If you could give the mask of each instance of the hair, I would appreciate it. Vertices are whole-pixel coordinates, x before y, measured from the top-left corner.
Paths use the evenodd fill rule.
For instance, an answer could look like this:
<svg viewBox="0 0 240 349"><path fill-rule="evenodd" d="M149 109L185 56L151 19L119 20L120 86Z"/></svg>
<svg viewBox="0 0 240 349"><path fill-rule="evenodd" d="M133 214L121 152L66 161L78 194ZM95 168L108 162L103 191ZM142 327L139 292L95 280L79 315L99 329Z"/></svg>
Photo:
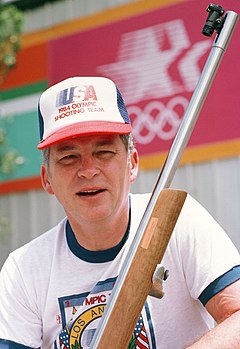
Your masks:
<svg viewBox="0 0 240 349"><path fill-rule="evenodd" d="M128 133L130 134L124 134L120 135L120 137L123 143L128 154L128 158L130 159L132 152L135 147L135 141L132 133ZM48 169L49 164L50 154L50 147L48 147L42 150L42 155L43 163Z"/></svg>
<svg viewBox="0 0 240 349"><path fill-rule="evenodd" d="M120 137L124 145L129 157L130 157L132 152L135 147L135 141L133 137L133 134L131 133L127 134L120 135Z"/></svg>

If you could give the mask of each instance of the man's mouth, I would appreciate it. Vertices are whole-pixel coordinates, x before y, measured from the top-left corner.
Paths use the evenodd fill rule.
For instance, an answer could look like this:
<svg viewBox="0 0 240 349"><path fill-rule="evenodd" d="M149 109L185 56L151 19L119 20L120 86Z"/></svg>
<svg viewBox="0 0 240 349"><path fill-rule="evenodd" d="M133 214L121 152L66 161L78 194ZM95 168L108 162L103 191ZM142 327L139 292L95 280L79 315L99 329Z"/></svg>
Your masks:
<svg viewBox="0 0 240 349"><path fill-rule="evenodd" d="M76 194L79 196L94 196L106 190L104 189L98 189L94 190L91 190L81 191Z"/></svg>

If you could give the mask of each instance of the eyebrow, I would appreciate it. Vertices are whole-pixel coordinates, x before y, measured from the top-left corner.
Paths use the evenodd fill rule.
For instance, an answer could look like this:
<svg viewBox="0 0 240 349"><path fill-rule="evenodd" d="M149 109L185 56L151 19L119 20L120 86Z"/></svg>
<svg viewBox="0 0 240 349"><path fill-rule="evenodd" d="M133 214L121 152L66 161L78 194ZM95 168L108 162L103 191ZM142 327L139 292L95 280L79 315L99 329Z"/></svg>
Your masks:
<svg viewBox="0 0 240 349"><path fill-rule="evenodd" d="M98 142L97 141L96 146L114 145L114 141L112 140L103 140Z"/></svg>
<svg viewBox="0 0 240 349"><path fill-rule="evenodd" d="M56 152L60 153L62 152L76 149L76 147L71 145L63 145L58 148L56 148Z"/></svg>

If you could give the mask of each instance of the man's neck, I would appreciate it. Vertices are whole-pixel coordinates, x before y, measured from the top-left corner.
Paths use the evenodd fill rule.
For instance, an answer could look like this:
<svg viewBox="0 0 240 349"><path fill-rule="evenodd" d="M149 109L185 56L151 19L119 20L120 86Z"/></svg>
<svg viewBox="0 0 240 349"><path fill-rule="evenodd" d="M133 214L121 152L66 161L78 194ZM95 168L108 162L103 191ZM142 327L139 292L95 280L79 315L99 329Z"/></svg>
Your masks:
<svg viewBox="0 0 240 349"><path fill-rule="evenodd" d="M128 227L129 219L129 214L125 214L124 217L120 217L117 221L112 222L108 220L107 222L96 222L88 223L87 225L79 224L75 221L71 219L69 219L70 224L75 236L78 243L84 248L91 251L99 251L106 250L115 246L120 243L124 236Z"/></svg>

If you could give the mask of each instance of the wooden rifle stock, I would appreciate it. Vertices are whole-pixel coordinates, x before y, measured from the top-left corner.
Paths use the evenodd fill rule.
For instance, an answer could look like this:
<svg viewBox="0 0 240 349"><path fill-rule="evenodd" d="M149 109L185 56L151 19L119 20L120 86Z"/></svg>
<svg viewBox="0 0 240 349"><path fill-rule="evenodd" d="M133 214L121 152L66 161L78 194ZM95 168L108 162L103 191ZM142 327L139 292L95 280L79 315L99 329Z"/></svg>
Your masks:
<svg viewBox="0 0 240 349"><path fill-rule="evenodd" d="M183 119L156 184L150 200L120 272L108 303L90 346L90 349L108 349L110 342L114 343L114 349L125 349L127 348L142 308L152 285L152 279L154 271L158 263L160 263L177 220L185 200L186 196L185 192L167 189L170 185L177 168L182 155L190 137L221 60L230 40L238 20L238 16L235 12L229 11L226 14L223 27L215 39L210 53Z"/></svg>
<svg viewBox="0 0 240 349"><path fill-rule="evenodd" d="M152 276L157 265L163 256L170 238L172 232L184 203L187 194L183 191L165 189L160 193L148 223L141 240L140 244L137 248L129 270L126 276L124 284L119 293L117 302L111 312L108 323L97 347L99 349L103 349L110 348L109 343L114 343L114 349L127 348L133 331L150 290L152 286Z"/></svg>

